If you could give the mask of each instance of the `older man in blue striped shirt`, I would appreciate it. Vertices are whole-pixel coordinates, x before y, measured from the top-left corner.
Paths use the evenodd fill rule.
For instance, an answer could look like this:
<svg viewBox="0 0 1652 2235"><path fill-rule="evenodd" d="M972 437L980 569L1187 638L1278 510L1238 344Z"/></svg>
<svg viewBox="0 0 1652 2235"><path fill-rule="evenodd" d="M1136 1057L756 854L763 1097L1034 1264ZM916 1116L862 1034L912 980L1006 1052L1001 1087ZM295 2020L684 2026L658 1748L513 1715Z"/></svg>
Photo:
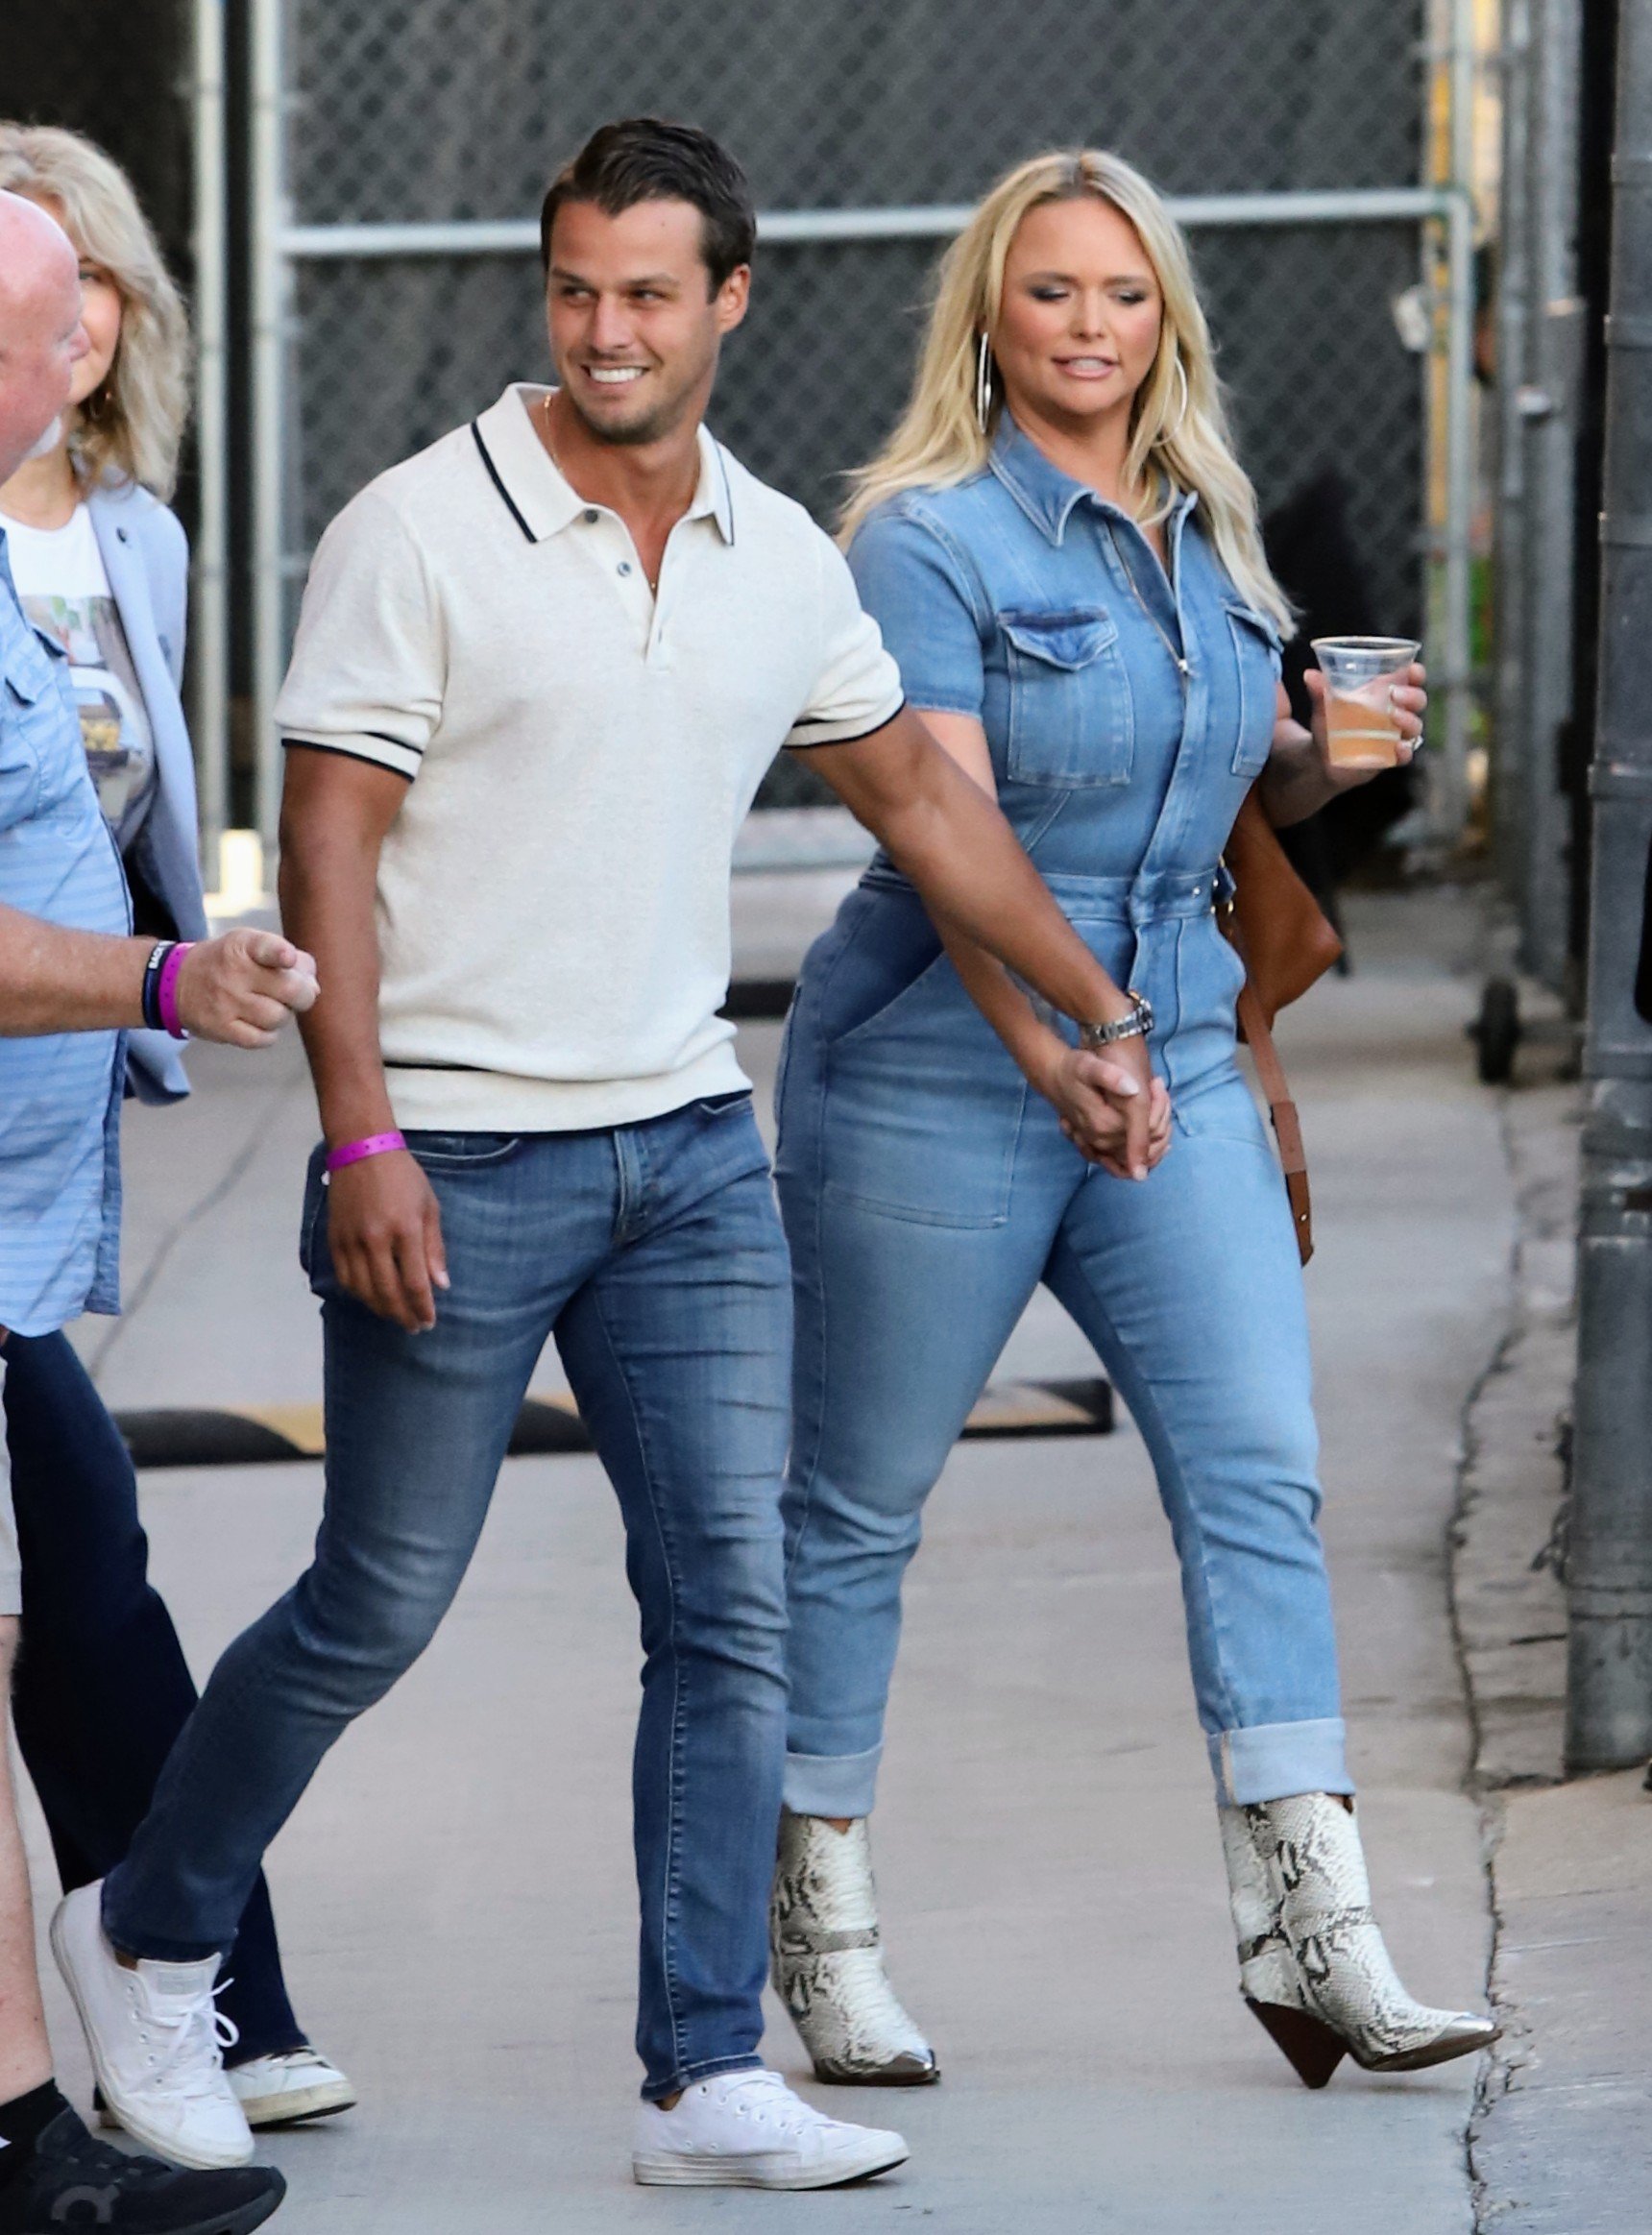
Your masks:
<svg viewBox="0 0 1652 2235"><path fill-rule="evenodd" d="M123 1035L106 1030L0 1039L0 1324L23 1335L50 1332L84 1311L112 1312L118 1305L119 1115L124 1081ZM0 533L0 899L40 921L122 937L133 929L123 868L88 775L85 754L57 669L64 665L24 617L16 596Z"/></svg>
<svg viewBox="0 0 1652 2235"><path fill-rule="evenodd" d="M99 808L59 648L33 629L19 607L0 532L0 1417L3 1413L6 1333L46 1334L83 1311L117 1308L118 1131L126 1030L147 1020L158 998L157 941L133 937L124 871ZM95 2142L55 2086L35 1966L30 1895L0 1724L0 2226L33 2235L96 2205L95 2218L115 2235L211 2228L219 2235L249 2235L280 2202L281 2176L262 2167L190 2174ZM0 482L55 432L76 360L85 352L76 255L63 232L35 205L0 192ZM315 999L313 964L276 934L239 932L172 953L162 1007L171 1026L247 1047L267 1044L287 1014ZM8 1686L20 1601L2 1416L0 1420L0 1702Z"/></svg>

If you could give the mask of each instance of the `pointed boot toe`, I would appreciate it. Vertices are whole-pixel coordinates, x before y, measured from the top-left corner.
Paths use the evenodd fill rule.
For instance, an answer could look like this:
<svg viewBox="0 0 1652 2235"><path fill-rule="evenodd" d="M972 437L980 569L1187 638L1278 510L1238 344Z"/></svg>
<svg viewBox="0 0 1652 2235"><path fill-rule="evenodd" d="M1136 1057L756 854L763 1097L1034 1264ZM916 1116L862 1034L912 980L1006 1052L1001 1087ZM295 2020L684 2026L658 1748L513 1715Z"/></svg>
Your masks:
<svg viewBox="0 0 1652 2235"><path fill-rule="evenodd" d="M938 2082L941 2073L933 2052L926 2048L920 2052L899 2050L887 2054L882 2062L852 2067L836 2065L818 2058L814 2059L816 2078L831 2084L877 2087L921 2087Z"/></svg>
<svg viewBox="0 0 1652 2235"><path fill-rule="evenodd" d="M1400 2072L1423 2069L1485 2051L1501 2037L1501 2028L1494 2019L1466 2012L1439 2015L1445 2020L1433 2039L1413 2045L1393 2053L1376 2055L1368 2062L1359 2058L1365 2069L1381 2072Z"/></svg>

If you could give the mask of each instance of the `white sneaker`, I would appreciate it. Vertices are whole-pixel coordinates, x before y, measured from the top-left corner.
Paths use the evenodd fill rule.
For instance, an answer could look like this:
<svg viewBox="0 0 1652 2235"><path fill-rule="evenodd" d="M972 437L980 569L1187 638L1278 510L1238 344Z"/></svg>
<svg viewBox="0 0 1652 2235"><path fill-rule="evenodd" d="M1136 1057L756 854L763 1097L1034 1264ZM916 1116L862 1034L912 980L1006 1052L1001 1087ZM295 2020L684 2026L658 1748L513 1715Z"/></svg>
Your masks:
<svg viewBox="0 0 1652 2235"><path fill-rule="evenodd" d="M103 2101L119 2125L142 2144L176 2163L202 2170L237 2166L252 2158L254 2146L248 2123L222 2068L222 2049L235 2038L234 2027L215 2007L212 1992L220 1958L179 1964L142 1958L130 1970L118 1960L100 1925L101 1883L72 1891L59 1907L50 1928L53 1951L84 2027Z"/></svg>
<svg viewBox="0 0 1652 2235"><path fill-rule="evenodd" d="M716 2075L687 2088L671 2111L646 2101L639 2107L632 2165L636 2180L643 2185L720 2185L781 2190L806 2190L839 2185L889 2171L907 2159L909 2148L900 2134L836 2122L792 2093L779 2074L763 2069Z"/></svg>
<svg viewBox="0 0 1652 2235"><path fill-rule="evenodd" d="M328 2116L353 2107L358 2098L345 2075L310 2046L252 2059L229 2070L227 2077L250 2128L295 2124Z"/></svg>

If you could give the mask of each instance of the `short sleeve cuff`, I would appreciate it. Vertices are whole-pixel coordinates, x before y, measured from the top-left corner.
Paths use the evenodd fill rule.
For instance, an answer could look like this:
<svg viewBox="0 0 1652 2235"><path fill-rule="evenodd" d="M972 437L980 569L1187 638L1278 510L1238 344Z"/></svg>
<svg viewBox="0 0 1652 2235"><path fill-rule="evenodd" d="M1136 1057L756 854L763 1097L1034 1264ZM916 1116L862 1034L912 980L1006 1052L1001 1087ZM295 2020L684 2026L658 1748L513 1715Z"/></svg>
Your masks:
<svg viewBox="0 0 1652 2235"><path fill-rule="evenodd" d="M807 749L812 747L853 742L873 734L892 721L906 703L905 693L898 689L880 706L832 719L803 719L795 724L784 741L789 749Z"/></svg>
<svg viewBox="0 0 1652 2235"><path fill-rule="evenodd" d="M981 721L984 717L984 701L981 694L949 693L942 689L932 687L925 689L908 691L907 699L918 715L935 714L965 717Z"/></svg>
<svg viewBox="0 0 1652 2235"><path fill-rule="evenodd" d="M282 731L282 748L296 746L333 753L381 765L411 781L418 775L423 756L423 749L388 736L368 732L324 737L290 729Z"/></svg>

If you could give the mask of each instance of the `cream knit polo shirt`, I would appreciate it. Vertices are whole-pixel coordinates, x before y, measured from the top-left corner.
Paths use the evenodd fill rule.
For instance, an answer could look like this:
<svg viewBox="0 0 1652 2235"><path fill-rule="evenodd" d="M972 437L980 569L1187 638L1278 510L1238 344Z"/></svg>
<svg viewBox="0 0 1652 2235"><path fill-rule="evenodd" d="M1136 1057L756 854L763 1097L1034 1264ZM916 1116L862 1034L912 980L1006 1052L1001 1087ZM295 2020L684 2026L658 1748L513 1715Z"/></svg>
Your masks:
<svg viewBox="0 0 1652 2235"><path fill-rule="evenodd" d="M903 703L898 671L859 602L845 561L801 507L756 480L702 428L698 493L667 545L656 598L618 515L581 500L551 462L528 416L547 390L514 385L478 419L374 480L330 524L315 555L277 719L284 740L374 761L410 780L381 852L377 887L381 1044L395 1117L401 1128L512 1132L621 1126L745 1085L720 1008L730 975L729 885L733 840L777 749L849 741L886 724Z"/></svg>

